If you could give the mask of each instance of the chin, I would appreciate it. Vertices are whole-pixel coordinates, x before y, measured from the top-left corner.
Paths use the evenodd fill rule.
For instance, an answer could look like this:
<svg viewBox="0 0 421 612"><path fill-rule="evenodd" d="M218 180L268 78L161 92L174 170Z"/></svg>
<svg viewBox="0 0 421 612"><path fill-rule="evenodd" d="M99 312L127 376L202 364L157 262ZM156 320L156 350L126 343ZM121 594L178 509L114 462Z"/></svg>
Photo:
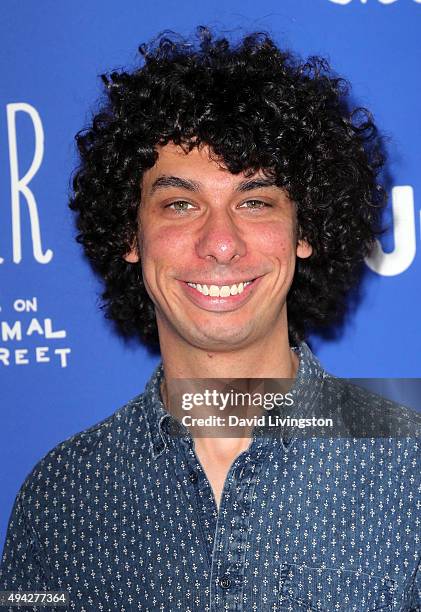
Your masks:
<svg viewBox="0 0 421 612"><path fill-rule="evenodd" d="M208 326L205 332L203 327L193 338L191 332L186 339L190 344L209 351L227 351L241 348L247 345L252 340L253 334L251 328L247 329L244 327L240 328L236 328L232 326L228 328L220 327L217 328Z"/></svg>

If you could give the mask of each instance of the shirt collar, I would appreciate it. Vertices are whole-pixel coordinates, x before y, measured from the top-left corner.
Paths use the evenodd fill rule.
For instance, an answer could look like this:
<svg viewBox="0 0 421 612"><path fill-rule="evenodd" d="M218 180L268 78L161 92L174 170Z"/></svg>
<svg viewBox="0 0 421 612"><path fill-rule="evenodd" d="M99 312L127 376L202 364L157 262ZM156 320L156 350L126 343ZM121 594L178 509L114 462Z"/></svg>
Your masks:
<svg viewBox="0 0 421 612"><path fill-rule="evenodd" d="M323 386L324 380L328 375L319 362L306 343L302 342L298 347L292 347L299 359L299 366L296 377L291 392L293 399L293 407L291 410L291 415L295 418L304 418L314 412ZM281 440L284 448L288 448L297 437L299 431L297 427L291 427L289 434L284 436Z"/></svg>
<svg viewBox="0 0 421 612"><path fill-rule="evenodd" d="M327 375L325 371L306 343L302 342L299 346L292 348L299 358L299 365L295 381L291 391L294 398L294 416L303 417L308 413L319 397L323 384L324 379ZM166 432L164 430L164 422L173 418L166 410L161 397L160 387L163 377L163 366L162 361L156 368L146 386L143 396L144 411L152 454L155 459L161 455L167 446ZM282 441L284 448L288 448L297 435L293 428L288 436L283 436Z"/></svg>

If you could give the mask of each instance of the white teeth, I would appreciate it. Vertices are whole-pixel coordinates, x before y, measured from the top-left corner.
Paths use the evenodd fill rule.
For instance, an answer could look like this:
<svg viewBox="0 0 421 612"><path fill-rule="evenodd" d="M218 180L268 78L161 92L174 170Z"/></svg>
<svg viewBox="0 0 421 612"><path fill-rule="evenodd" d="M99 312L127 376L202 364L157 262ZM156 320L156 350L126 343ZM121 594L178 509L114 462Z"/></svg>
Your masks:
<svg viewBox="0 0 421 612"><path fill-rule="evenodd" d="M220 287L216 285L212 285L208 286L204 284L197 284L188 282L187 284L201 293L206 296L217 297L227 297L231 295L237 295L242 293L245 287L253 281L247 281L245 282L240 282L238 285L236 284L230 286L226 285Z"/></svg>

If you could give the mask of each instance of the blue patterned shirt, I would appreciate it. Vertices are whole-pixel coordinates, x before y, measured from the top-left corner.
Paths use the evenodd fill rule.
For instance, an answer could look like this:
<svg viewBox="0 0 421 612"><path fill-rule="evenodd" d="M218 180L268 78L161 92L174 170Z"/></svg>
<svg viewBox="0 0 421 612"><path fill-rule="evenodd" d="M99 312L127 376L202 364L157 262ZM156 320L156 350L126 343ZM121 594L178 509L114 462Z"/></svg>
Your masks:
<svg viewBox="0 0 421 612"><path fill-rule="evenodd" d="M236 458L227 475L218 512L211 487L196 456L191 437L173 437L167 428L171 418L161 402L160 387L163 371L159 365L143 393L104 421L58 445L39 462L20 490L12 512L0 573L0 590L68 590L71 610L81 611L243 612L280 611L421 611L420 585L420 491L419 438L305 438L294 435L284 438L254 437L248 449ZM316 404L334 378L326 373L304 343L297 349L300 363L293 391L303 413ZM364 393L356 398L364 406Z"/></svg>

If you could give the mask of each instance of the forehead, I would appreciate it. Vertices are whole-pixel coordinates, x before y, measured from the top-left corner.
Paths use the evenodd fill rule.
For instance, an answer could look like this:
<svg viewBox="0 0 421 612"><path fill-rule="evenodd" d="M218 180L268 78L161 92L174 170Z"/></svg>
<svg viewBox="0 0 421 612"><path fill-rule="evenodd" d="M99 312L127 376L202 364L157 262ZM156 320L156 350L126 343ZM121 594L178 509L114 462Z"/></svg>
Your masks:
<svg viewBox="0 0 421 612"><path fill-rule="evenodd" d="M159 176L177 176L195 181L205 188L209 186L220 189L232 189L246 178L265 178L263 171L233 174L226 167L222 161L218 160L212 150L206 145L195 147L187 153L182 147L173 143L169 143L165 145L157 147L158 159L154 166L144 173L142 183L143 188L148 189Z"/></svg>

